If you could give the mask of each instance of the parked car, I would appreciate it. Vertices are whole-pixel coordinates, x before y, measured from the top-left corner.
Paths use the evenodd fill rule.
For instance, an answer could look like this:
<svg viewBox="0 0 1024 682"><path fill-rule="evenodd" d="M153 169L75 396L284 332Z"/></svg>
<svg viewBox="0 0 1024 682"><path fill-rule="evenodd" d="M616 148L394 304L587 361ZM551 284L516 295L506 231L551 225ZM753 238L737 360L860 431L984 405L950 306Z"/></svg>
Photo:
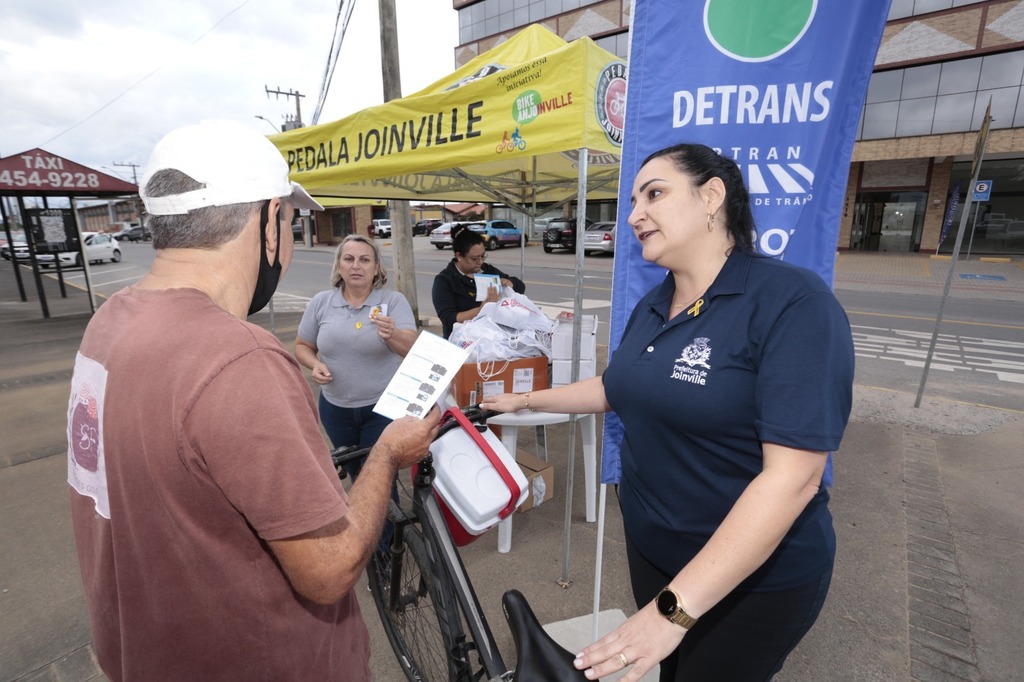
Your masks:
<svg viewBox="0 0 1024 682"><path fill-rule="evenodd" d="M129 234L132 228L130 227L126 227L121 230L110 234L114 238L120 242L130 241Z"/></svg>
<svg viewBox="0 0 1024 682"><path fill-rule="evenodd" d="M83 232L82 236L84 240L86 257L92 262L101 262L106 259L115 262L121 261L121 253L117 240L110 234L91 232ZM81 265L80 257L77 251L67 251L58 254L61 266L73 267ZM14 255L18 261L26 262L30 260L29 250L27 244L23 242L14 242ZM53 253L36 253L36 260L43 267L48 267L54 264L55 258ZM0 256L7 260L11 258L10 250L5 244L0 250Z"/></svg>
<svg viewBox="0 0 1024 682"><path fill-rule="evenodd" d="M304 233L302 221L296 220L291 226L293 234L293 242L304 242Z"/></svg>
<svg viewBox="0 0 1024 682"><path fill-rule="evenodd" d="M429 234L430 243L440 250L452 245L451 230L456 226L462 224L468 224L463 222L447 222L433 229ZM483 226L481 223L475 223L475 230L480 231Z"/></svg>
<svg viewBox="0 0 1024 682"><path fill-rule="evenodd" d="M414 224L412 230L413 236L428 236L432 230L442 225L442 221L437 219L428 219L424 220L420 220Z"/></svg>
<svg viewBox="0 0 1024 682"><path fill-rule="evenodd" d="M148 227L144 226L133 226L122 232L122 236L118 239L122 241L140 242L138 241L149 241L153 238Z"/></svg>
<svg viewBox="0 0 1024 682"><path fill-rule="evenodd" d="M584 254L601 253L614 254L615 247L616 225L614 222L597 222L587 228L584 238Z"/></svg>
<svg viewBox="0 0 1024 682"><path fill-rule="evenodd" d="M372 222L374 236L379 238L384 237L391 237L391 221L388 219L374 219Z"/></svg>
<svg viewBox="0 0 1024 682"><path fill-rule="evenodd" d="M576 218L560 218L551 220L543 235L543 248L546 253L550 253L556 249L566 249L570 251L575 251L576 245L576 230L577 222ZM587 219L584 224L587 228L594 223Z"/></svg>
<svg viewBox="0 0 1024 682"><path fill-rule="evenodd" d="M20 261L24 260L26 261L30 259L27 243L23 241L15 240L12 245L5 243L0 247L0 257L6 260L11 260L13 251L14 258Z"/></svg>
<svg viewBox="0 0 1024 682"><path fill-rule="evenodd" d="M513 223L507 220L488 220L486 221L477 221L469 223L470 228L482 234L485 239L485 246L488 251L492 251L498 248L503 248L508 245L519 246L522 242L523 232ZM528 236L525 241L528 242Z"/></svg>
<svg viewBox="0 0 1024 682"><path fill-rule="evenodd" d="M118 263L121 259L121 253L117 240L108 234L89 232L82 233L84 241L84 252L90 262L102 262L106 260ZM62 252L58 254L62 266L72 267L81 265L80 253L75 252ZM44 254L40 257L49 255L52 264L52 254ZM49 265L41 261L45 265Z"/></svg>

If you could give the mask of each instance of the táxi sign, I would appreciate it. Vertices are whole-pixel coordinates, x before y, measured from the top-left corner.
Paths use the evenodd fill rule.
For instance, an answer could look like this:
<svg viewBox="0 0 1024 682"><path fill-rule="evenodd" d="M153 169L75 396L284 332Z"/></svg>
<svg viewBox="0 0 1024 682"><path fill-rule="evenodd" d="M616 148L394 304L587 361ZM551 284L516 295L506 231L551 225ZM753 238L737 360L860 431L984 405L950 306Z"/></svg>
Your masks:
<svg viewBox="0 0 1024 682"><path fill-rule="evenodd" d="M135 185L39 149L29 151L0 159L0 193L35 194L108 194L135 194L138 190Z"/></svg>

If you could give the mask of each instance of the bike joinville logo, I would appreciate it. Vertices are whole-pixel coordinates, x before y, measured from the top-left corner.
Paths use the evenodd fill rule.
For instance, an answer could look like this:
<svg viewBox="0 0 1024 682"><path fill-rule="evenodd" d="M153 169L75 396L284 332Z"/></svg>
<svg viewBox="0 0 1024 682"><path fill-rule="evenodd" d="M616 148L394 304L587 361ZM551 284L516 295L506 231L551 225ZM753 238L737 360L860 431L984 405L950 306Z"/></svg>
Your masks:
<svg viewBox="0 0 1024 682"><path fill-rule="evenodd" d="M810 25L817 6L817 0L737 0L707 0L704 13L704 29L711 43L723 54L739 61L750 62L762 62L771 60L785 53L799 42Z"/></svg>

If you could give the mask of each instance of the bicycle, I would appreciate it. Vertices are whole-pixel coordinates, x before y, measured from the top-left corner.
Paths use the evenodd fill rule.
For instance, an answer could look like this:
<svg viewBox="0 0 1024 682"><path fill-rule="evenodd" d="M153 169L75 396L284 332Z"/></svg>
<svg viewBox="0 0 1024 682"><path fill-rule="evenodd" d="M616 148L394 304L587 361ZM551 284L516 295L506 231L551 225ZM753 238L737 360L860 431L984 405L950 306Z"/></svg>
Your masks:
<svg viewBox="0 0 1024 682"><path fill-rule="evenodd" d="M467 682L481 680L512 682L539 682L543 680L585 680L584 674L573 666L574 655L557 644L543 629L524 596L517 590L506 591L502 598L503 612L512 634L516 652L517 668L508 668L502 658L433 489L434 469L430 453L416 467L409 486L397 476L384 533L366 569L371 593L392 648L405 675L412 681ZM365 457L371 449L349 446L336 449L331 456L340 478L345 479L345 465ZM473 407L462 410L475 428L482 430L487 419L497 413ZM448 411L444 416L436 440L460 425Z"/></svg>

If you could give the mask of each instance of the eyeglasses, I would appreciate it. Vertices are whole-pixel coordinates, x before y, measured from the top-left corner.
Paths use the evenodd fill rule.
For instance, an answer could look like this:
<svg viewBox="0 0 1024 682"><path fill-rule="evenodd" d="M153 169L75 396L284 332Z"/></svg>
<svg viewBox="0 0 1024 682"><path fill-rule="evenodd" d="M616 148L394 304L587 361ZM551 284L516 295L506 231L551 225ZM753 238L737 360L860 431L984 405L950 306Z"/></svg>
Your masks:
<svg viewBox="0 0 1024 682"><path fill-rule="evenodd" d="M474 257L468 256L463 257L468 261L472 263L483 263L486 259L486 254L482 254Z"/></svg>

